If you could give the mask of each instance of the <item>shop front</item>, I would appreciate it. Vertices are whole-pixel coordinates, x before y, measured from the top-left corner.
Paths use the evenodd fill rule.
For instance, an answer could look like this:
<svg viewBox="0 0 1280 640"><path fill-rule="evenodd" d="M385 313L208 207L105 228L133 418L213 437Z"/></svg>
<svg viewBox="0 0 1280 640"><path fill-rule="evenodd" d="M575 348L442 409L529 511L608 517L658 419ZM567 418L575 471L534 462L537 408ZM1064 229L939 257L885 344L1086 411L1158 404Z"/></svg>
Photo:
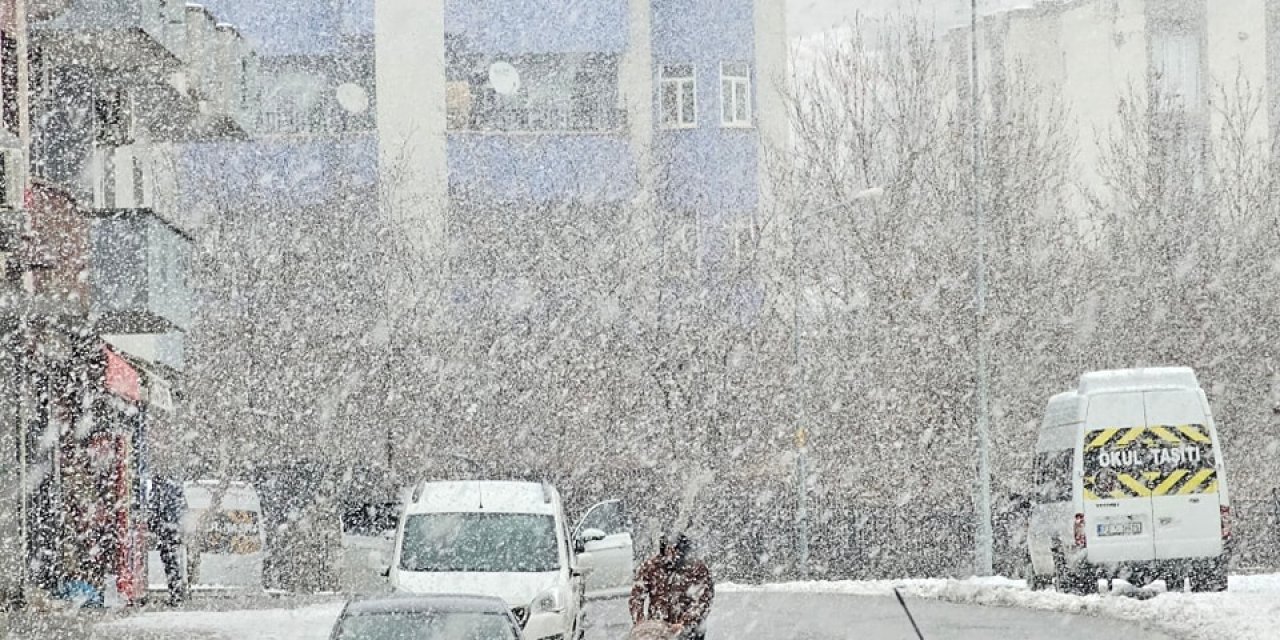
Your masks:
<svg viewBox="0 0 1280 640"><path fill-rule="evenodd" d="M85 419L71 430L71 440L63 449L63 484L70 529L63 559L64 596L106 606L140 605L146 596L147 486L147 444L145 412L142 405L141 376L135 368L113 350L102 349L102 387L88 399L90 407Z"/></svg>

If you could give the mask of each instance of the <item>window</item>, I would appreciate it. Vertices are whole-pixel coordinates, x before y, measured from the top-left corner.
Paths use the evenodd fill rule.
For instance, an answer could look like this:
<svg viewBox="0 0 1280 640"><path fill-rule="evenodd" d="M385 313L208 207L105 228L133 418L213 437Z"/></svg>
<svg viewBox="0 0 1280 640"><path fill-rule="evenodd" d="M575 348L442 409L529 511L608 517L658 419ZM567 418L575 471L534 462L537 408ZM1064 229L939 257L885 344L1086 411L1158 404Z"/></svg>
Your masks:
<svg viewBox="0 0 1280 640"><path fill-rule="evenodd" d="M410 516L405 523L400 569L415 572L547 572L556 570L560 567L559 546L555 518L546 515L483 513L442 513Z"/></svg>
<svg viewBox="0 0 1280 640"><path fill-rule="evenodd" d="M1199 35L1194 33L1167 33L1153 36L1152 45L1154 84L1159 99L1170 107L1193 110L1199 107L1201 100L1201 49Z"/></svg>
<svg viewBox="0 0 1280 640"><path fill-rule="evenodd" d="M1070 500L1072 496L1072 473L1074 458L1074 450L1069 449L1037 454L1033 463L1034 482L1037 502L1041 504L1051 504Z"/></svg>
<svg viewBox="0 0 1280 640"><path fill-rule="evenodd" d="M679 65L662 65L660 83L661 101L661 125L666 128L692 128L697 126L696 78L693 65L681 64Z"/></svg>
<svg viewBox="0 0 1280 640"><path fill-rule="evenodd" d="M128 144L132 141L132 118L130 110L130 100L128 94L119 89L111 89L102 93L93 103L96 143L112 146L122 146Z"/></svg>
<svg viewBox="0 0 1280 640"><path fill-rule="evenodd" d="M132 180L134 205L137 209L146 206L144 174L144 169L142 161L136 154L132 158Z"/></svg>
<svg viewBox="0 0 1280 640"><path fill-rule="evenodd" d="M625 128L625 110L619 106L618 78L620 58L615 55L590 53L530 54L501 59L483 55L467 53L461 41L447 38L446 96L448 125L451 130L615 132ZM514 92L498 93L492 83L491 74L496 63L508 64L519 78Z"/></svg>
<svg viewBox="0 0 1280 640"><path fill-rule="evenodd" d="M623 502L616 500L599 504L592 508L582 520L576 533L575 537L579 536L583 531L590 529L597 529L608 535L622 534L630 532L630 522Z"/></svg>
<svg viewBox="0 0 1280 640"><path fill-rule="evenodd" d="M721 87L722 121L723 126L742 127L748 127L752 124L750 67L745 63L721 63Z"/></svg>

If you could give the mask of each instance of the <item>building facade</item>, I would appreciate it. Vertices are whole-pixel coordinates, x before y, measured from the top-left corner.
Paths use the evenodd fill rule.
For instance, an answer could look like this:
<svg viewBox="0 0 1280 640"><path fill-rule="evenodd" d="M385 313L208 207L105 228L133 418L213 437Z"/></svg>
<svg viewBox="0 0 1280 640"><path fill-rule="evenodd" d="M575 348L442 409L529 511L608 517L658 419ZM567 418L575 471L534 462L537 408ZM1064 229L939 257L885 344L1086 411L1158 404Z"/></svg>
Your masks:
<svg viewBox="0 0 1280 640"><path fill-rule="evenodd" d="M698 260L713 260L731 249L734 228L759 210L766 193L766 152L786 139L784 92L788 53L783 2L776 0L610 0L588 3L548 0L515 3L492 0L454 0L425 4L408 0L379 0L376 11L378 102L381 174L404 176L393 185L399 218L418 233L423 251L448 253L470 222L488 211L570 205L595 210L646 203L654 210L682 214L691 222Z"/></svg>
<svg viewBox="0 0 1280 640"><path fill-rule="evenodd" d="M1133 128L1132 113L1145 112L1155 131L1176 132L1184 164L1204 172L1228 128L1238 129L1243 144L1269 156L1280 119L1280 4L1269 0L1243 0L1227 3L1204 0L1077 0L1045 3L984 15L980 23L979 68L984 86L998 88L1026 80L1046 103L1059 100L1067 118L1067 135L1075 140L1076 164L1086 194L1071 206L1083 208L1088 197L1104 195L1104 171L1109 141ZM947 34L958 85L967 84L969 35L965 28Z"/></svg>
<svg viewBox="0 0 1280 640"><path fill-rule="evenodd" d="M22 232L5 244L9 304L2 315L4 342L3 421L17 426L3 444L17 449L22 465L4 469L0 491L6 499L4 530L4 562L20 557L20 570L6 573L5 598L39 587L56 595L74 580L133 603L144 595L145 522L152 433L173 437L175 398L181 398L184 341L193 310L187 280L193 229L189 210L179 205L181 175L176 161L184 144L247 137L250 113L256 113L255 54L235 28L198 6L160 0L58 0L28 3L0 2L0 102L3 210Z"/></svg>

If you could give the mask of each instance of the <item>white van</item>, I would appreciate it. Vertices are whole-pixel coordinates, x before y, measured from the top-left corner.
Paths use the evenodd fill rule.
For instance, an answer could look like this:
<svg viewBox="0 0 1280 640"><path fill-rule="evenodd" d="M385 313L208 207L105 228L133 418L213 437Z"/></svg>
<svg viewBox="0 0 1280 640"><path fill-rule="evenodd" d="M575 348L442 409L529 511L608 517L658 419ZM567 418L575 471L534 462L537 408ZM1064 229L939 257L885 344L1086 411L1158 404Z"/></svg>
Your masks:
<svg viewBox="0 0 1280 640"><path fill-rule="evenodd" d="M217 510L210 511L219 482L214 479L183 483L183 493L188 507L182 517L183 546L180 551L181 567L184 577L193 591L262 591L263 577L265 539L260 498L253 486L246 482L234 481L227 483ZM154 549L149 552L148 563L149 589L156 591L164 590L166 577L159 551ZM188 552L196 546L202 548L198 559Z"/></svg>
<svg viewBox="0 0 1280 640"><path fill-rule="evenodd" d="M1033 466L1035 497L1028 534L1033 589L1056 583L1060 590L1077 593L1097 591L1097 579L1120 577L1137 584L1161 578L1175 590L1189 577L1193 591L1226 590L1230 535L1229 493L1219 438L1205 394L1190 368L1152 368L1088 373L1080 377L1077 389L1050 398L1039 434Z"/></svg>
<svg viewBox="0 0 1280 640"><path fill-rule="evenodd" d="M585 572L595 574L597 590L615 590L631 584L633 555L629 532L625 532L625 544L620 544L620 533L598 528L613 526L619 502L604 503L592 509L576 539L571 535L559 493L551 485L525 482L485 481L422 482L406 500L398 527L392 565L387 574L395 591L417 593L485 595L503 598L511 607L528 640L577 640L584 635L583 604L586 594Z"/></svg>

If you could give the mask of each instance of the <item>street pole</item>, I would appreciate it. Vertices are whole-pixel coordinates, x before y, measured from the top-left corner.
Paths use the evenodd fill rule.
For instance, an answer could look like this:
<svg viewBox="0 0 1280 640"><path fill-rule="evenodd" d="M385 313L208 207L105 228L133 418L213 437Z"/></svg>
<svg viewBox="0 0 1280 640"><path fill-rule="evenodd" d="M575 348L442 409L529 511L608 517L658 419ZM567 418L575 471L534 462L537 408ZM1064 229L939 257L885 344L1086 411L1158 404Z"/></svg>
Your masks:
<svg viewBox="0 0 1280 640"><path fill-rule="evenodd" d="M808 450L809 430L805 424L804 403L802 397L805 375L800 341L801 323L799 310L802 294L799 249L800 213L798 209L792 218L793 262L793 322L792 347L796 373L793 392L796 427L794 432L797 457L796 473L797 499L796 519L797 537L797 565L802 576L807 577L809 572L809 528L807 498ZM814 211L810 215L820 215L882 197L886 191L881 187L873 187L862 190L847 201Z"/></svg>
<svg viewBox="0 0 1280 640"><path fill-rule="evenodd" d="M25 604L31 584L31 530L29 464L29 446L32 415L29 403L35 391L30 382L30 368L26 357L30 340L25 303L18 303L16 313L16 337L10 342L15 345L15 364L18 372L15 390L17 397L16 407L18 452L18 490L20 533L19 553L20 565L18 580L20 598ZM31 143L30 85L28 12L26 0L13 0L17 81L18 133L21 156L17 162L22 166L21 179L17 185L21 194L21 207L25 209L29 178ZM32 301L34 296L34 282L29 276L28 266L23 258L19 287L23 293L24 302ZM24 236L27 225L23 223Z"/></svg>
<svg viewBox="0 0 1280 640"><path fill-rule="evenodd" d="M982 172L981 168L982 148L978 63L978 0L971 0L971 62L970 71L973 208L975 243L975 258L976 398L977 476L975 486L975 501L977 520L975 532L975 575L988 576L993 573L993 527L991 509L989 385L986 303L986 255L985 218L982 197Z"/></svg>
<svg viewBox="0 0 1280 640"><path fill-rule="evenodd" d="M807 433L804 423L804 412L802 398L804 371L801 351L800 332L801 328L799 308L802 293L801 280L799 231L800 227L800 213L798 209L792 217L793 265L793 319L792 346L795 369L794 387L795 437L797 449L797 476L796 480L797 498L796 520L797 536L797 564L801 577L808 577L809 549L808 513L807 504Z"/></svg>

